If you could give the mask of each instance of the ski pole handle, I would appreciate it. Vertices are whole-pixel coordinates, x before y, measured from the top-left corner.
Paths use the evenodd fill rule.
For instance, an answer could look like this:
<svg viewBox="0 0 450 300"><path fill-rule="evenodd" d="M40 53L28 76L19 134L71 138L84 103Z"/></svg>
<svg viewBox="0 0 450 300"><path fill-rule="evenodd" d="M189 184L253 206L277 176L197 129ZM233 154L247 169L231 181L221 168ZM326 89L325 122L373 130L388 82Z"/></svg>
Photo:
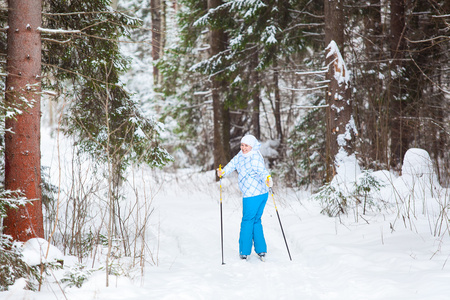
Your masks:
<svg viewBox="0 0 450 300"><path fill-rule="evenodd" d="M220 163L219 168L219 179L220 195L220 203L222 203L222 174L221 170L222 172L222 167Z"/></svg>
<svg viewBox="0 0 450 300"><path fill-rule="evenodd" d="M217 174L220 179L221 179L223 175L222 170L222 166L220 163L218 170L218 174Z"/></svg>

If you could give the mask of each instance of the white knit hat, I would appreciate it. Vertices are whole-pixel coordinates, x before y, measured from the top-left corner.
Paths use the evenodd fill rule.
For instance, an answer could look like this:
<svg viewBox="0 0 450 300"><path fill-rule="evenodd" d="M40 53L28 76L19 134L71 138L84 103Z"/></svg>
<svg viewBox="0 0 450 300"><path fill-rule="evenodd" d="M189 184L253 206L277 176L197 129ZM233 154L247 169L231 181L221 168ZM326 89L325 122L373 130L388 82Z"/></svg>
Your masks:
<svg viewBox="0 0 450 300"><path fill-rule="evenodd" d="M241 143L247 144L253 148L258 144L257 138L252 135L246 135L241 139Z"/></svg>

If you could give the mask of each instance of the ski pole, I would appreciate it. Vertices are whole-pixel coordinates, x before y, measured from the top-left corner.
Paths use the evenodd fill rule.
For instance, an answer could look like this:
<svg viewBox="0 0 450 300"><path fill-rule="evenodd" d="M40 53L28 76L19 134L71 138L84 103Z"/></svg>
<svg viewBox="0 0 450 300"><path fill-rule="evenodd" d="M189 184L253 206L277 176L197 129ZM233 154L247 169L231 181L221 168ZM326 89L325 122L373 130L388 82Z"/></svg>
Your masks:
<svg viewBox="0 0 450 300"><path fill-rule="evenodd" d="M274 205L277 215L281 229L286 246L289 257L292 262L292 260L291 255L289 249L285 235L281 221L280 217L275 201L273 190L270 186L269 188L270 192L272 195L272 197Z"/></svg>
<svg viewBox="0 0 450 300"><path fill-rule="evenodd" d="M219 165L219 169L220 177L219 175L220 197L220 211L221 229L221 247L222 261L222 265L225 265L224 260L223 241L223 226L222 207L222 175L221 173L222 169L221 165Z"/></svg>

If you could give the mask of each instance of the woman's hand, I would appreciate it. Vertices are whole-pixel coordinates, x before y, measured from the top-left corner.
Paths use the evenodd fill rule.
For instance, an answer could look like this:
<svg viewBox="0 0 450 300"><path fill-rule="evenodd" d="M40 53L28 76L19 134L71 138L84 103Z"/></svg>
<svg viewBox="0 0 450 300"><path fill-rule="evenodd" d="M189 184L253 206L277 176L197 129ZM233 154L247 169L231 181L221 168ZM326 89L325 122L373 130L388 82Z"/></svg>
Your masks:
<svg viewBox="0 0 450 300"><path fill-rule="evenodd" d="M220 168L218 168L217 170L216 168L217 174L218 177L222 177L223 176L225 172Z"/></svg>
<svg viewBox="0 0 450 300"><path fill-rule="evenodd" d="M266 185L270 188L274 187L273 186L273 181L271 176L269 176L271 175L267 176L266 183Z"/></svg>

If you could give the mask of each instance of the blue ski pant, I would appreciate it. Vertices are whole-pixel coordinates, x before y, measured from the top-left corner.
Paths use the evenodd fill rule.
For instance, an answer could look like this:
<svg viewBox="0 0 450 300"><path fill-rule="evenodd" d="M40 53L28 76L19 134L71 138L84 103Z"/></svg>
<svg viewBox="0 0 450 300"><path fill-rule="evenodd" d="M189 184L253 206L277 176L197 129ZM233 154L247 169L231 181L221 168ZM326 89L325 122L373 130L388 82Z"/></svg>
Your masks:
<svg viewBox="0 0 450 300"><path fill-rule="evenodd" d="M251 255L252 246L254 243L255 253L267 253L267 246L265 241L261 219L268 197L268 193L264 194L252 197L247 197L243 198L243 214L241 224L239 242L239 249L240 255Z"/></svg>

